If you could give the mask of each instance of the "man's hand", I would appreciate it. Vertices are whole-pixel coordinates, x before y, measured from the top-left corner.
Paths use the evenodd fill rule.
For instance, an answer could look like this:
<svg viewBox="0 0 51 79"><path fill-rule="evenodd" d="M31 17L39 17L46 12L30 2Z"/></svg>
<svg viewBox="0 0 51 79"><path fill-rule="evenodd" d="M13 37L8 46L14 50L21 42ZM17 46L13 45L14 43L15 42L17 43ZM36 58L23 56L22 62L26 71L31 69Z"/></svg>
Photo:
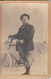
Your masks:
<svg viewBox="0 0 51 79"><path fill-rule="evenodd" d="M9 34L8 38L12 38L14 36L10 35Z"/></svg>
<svg viewBox="0 0 51 79"><path fill-rule="evenodd" d="M18 41L22 44L24 43L23 40Z"/></svg>

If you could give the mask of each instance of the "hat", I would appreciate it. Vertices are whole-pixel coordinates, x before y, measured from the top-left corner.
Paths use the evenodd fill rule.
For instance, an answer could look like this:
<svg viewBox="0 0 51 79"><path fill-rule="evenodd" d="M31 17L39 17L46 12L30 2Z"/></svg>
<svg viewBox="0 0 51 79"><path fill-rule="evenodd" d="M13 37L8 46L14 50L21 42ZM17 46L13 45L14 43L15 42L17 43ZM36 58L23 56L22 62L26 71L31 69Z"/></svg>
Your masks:
<svg viewBox="0 0 51 79"><path fill-rule="evenodd" d="M22 21L23 16L27 16L29 20L30 18L30 16L29 15L24 13L24 14L21 15L20 18Z"/></svg>

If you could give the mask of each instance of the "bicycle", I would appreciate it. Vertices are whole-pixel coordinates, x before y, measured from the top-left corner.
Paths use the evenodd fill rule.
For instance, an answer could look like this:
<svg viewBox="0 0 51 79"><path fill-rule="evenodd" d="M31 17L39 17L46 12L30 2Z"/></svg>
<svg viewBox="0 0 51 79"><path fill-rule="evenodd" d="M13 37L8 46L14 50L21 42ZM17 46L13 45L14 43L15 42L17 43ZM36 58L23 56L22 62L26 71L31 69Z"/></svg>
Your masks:
<svg viewBox="0 0 51 79"><path fill-rule="evenodd" d="M4 52L3 50L1 53L1 67L4 68L2 69L7 68L7 72L4 73L8 73L12 67L13 60L11 59L14 58L16 67L18 68L24 66L24 64L21 60L17 60L13 55L13 54L10 53L12 52L9 52L10 47L13 46L17 46L14 44L12 44L13 39L10 40L9 38L6 43L5 41L4 44L8 44L9 42L9 45L6 51ZM40 60L41 60L41 56L39 55L41 55L41 51L39 49L35 49L34 52L34 58L33 62L37 64L35 65L39 64ZM4 66L4 63L8 62L7 61L7 57L9 59L8 63L9 61L8 67ZM18 41L18 40L17 39L17 41ZM5 63L5 65L6 65L6 64Z"/></svg>

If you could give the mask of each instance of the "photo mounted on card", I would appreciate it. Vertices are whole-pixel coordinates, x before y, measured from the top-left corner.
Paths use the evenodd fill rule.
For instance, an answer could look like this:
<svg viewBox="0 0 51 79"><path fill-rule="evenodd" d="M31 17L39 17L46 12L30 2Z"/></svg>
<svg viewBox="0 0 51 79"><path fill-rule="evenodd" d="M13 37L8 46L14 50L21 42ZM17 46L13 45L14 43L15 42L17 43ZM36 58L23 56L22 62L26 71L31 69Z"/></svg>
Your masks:
<svg viewBox="0 0 51 79"><path fill-rule="evenodd" d="M25 75L32 76L48 76L49 78L50 72L50 2L48 1L15 1L17 2L13 1L9 2L10 1L6 2L8 1L2 1L4 2L0 2L0 26L1 34L0 38L1 36L0 43L1 43L0 46L1 47L0 52L0 61L1 59L0 63L1 63L0 67L1 75L10 75L8 76L12 75L21 76Z"/></svg>
<svg viewBox="0 0 51 79"><path fill-rule="evenodd" d="M49 0L10 0L13 1L51 1ZM9 0L0 0L1 1L11 1Z"/></svg>

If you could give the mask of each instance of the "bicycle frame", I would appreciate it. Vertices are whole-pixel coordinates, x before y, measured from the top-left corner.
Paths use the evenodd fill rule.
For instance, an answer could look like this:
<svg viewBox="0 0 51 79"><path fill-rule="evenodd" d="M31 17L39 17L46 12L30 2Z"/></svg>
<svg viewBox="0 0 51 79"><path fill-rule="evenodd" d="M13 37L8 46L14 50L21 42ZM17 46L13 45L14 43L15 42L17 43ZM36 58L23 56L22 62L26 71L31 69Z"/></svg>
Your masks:
<svg viewBox="0 0 51 79"><path fill-rule="evenodd" d="M15 44L11 44L13 40L12 37L10 42L9 41L9 40L8 38L6 45L7 43L11 43L9 45L8 49L7 50L7 54L11 46L17 46ZM19 66L19 62L13 55L12 53L11 55L17 63ZM4 58L5 61L6 57L6 55ZM18 39L17 41L19 41ZM3 62L4 62L4 61L3 60Z"/></svg>
<svg viewBox="0 0 51 79"><path fill-rule="evenodd" d="M6 53L10 54L9 53L9 50L11 46L17 46L12 44L13 39L11 37L11 41L9 42L10 39L8 39L6 44L9 43L9 46ZM18 61L13 55L14 54L9 55L12 56L16 62L18 66L19 65L20 65ZM39 55L40 55L41 51L37 49L38 50L36 50ZM4 60L5 60L7 56L5 56ZM25 63L20 63L23 64ZM3 62L4 62L4 61L3 60Z"/></svg>

